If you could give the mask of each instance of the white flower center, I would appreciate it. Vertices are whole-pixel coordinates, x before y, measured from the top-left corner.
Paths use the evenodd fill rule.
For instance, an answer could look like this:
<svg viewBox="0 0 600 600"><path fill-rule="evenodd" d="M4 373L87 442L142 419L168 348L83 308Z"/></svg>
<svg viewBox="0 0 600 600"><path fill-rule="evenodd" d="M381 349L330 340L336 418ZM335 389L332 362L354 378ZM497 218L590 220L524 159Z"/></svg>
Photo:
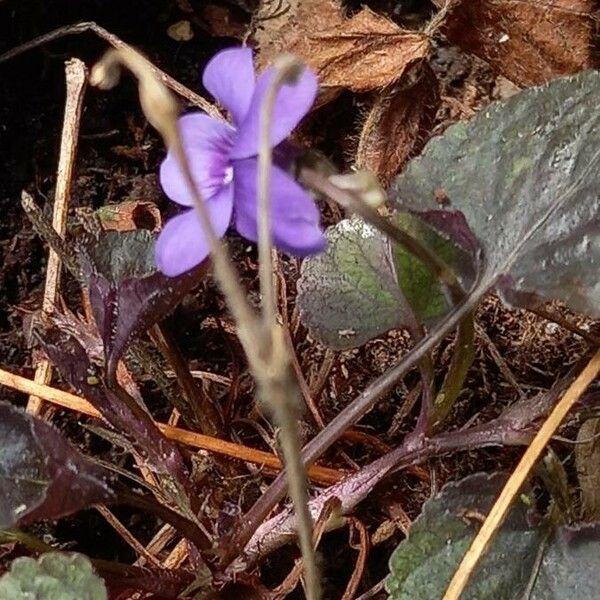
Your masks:
<svg viewBox="0 0 600 600"><path fill-rule="evenodd" d="M226 167L226 168L224 172L223 179L223 184L225 185L230 183L233 179L233 167L231 166Z"/></svg>

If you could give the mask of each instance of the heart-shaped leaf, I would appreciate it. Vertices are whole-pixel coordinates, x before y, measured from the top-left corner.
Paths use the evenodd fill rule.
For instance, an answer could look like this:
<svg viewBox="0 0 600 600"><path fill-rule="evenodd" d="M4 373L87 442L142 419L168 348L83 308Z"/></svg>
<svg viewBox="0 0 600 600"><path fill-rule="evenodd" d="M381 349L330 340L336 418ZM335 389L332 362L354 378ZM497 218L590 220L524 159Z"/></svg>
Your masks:
<svg viewBox="0 0 600 600"><path fill-rule="evenodd" d="M43 555L37 560L27 557L18 558L14 560L9 571L0 578L0 598L14 600L104 600L108 598L106 588L102 579L95 574L89 560L81 554L52 552Z"/></svg>
<svg viewBox="0 0 600 600"><path fill-rule="evenodd" d="M0 529L10 528L19 522L30 522L40 518L53 519L69 514L98 502L108 502L114 497L110 487L108 473L82 455L51 425L26 413L7 403L0 403L0 485L2 492L0 496Z"/></svg>
<svg viewBox="0 0 600 600"><path fill-rule="evenodd" d="M597 105L600 94L600 72L589 71L558 80L542 87L529 89L501 103L492 104L467 123L458 123L448 128L444 135L429 142L421 156L412 161L391 187L391 197L399 208L441 212L438 201L442 196L452 209L461 211L483 250L483 264L474 293L479 296L495 284L510 302L525 305L542 300L558 299L593 317L600 317L600 288L597 275L600 262L600 121Z"/></svg>
<svg viewBox="0 0 600 600"><path fill-rule="evenodd" d="M359 218L355 217L340 222L327 230L328 245L324 253L306 259L303 263L299 280L297 303L304 321L313 336L327 345L337 349L343 349L361 345L370 339L395 327L410 326L415 320L431 322L447 312L450 305L440 284L425 265L402 247L390 244L386 236ZM428 225L423 219L405 211L392 216L397 226L414 236L458 270L468 283L474 277L468 252Z"/></svg>
<svg viewBox="0 0 600 600"><path fill-rule="evenodd" d="M461 598L468 600L515 600L523 598L528 586L532 585L530 598L537 600L554 600L558 599L583 600L597 596L597 574L600 567L600 528L596 525L574 528L562 527L552 534L545 521L534 515L531 507L534 499L526 489L510 510L509 515L474 573L468 586ZM480 473L444 487L440 493L426 502L420 515L412 524L408 538L399 545L390 559L390 575L385 582L391 600L433 600L442 598L453 574L501 489L507 477L498 473L490 475Z"/></svg>
<svg viewBox="0 0 600 600"><path fill-rule="evenodd" d="M117 364L132 337L165 317L198 282L206 270L203 264L181 276L170 278L157 271L154 260L154 236L146 229L125 232L102 232L99 238L92 238L82 245L79 254L83 280L88 287L93 314L104 343L108 373L113 375Z"/></svg>
<svg viewBox="0 0 600 600"><path fill-rule="evenodd" d="M362 344L383 331L402 325L407 317L403 313L390 246L384 236L358 218L342 221L327 231L328 244L325 252L305 260L302 265L301 276L297 284L298 293L297 302L304 322L314 337L337 349L349 348Z"/></svg>

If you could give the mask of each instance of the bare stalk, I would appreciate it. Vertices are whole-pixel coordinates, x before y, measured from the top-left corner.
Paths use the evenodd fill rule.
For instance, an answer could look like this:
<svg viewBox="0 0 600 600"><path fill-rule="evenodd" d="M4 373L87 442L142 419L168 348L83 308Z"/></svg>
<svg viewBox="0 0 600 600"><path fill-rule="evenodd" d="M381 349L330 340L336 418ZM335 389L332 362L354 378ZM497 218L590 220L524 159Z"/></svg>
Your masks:
<svg viewBox="0 0 600 600"><path fill-rule="evenodd" d="M308 506L308 496L306 470L301 459L301 445L297 430L300 402L300 389L292 373L290 356L282 329L278 324L273 281L273 249L271 229L271 212L269 188L272 165L271 130L273 111L278 93L283 84L294 84L303 70L303 64L293 55L284 55L276 63L275 73L261 107L258 165L258 196L257 209L260 287L262 299L262 319L265 332L269 339L265 364L256 370L255 376L261 387L261 398L271 411L280 431L280 442L288 475L288 491L295 509L296 523L303 560L306 592L308 600L319 600L321 596L320 579L316 561L312 535L313 523Z"/></svg>
<svg viewBox="0 0 600 600"><path fill-rule="evenodd" d="M83 62L78 59L71 59L65 63L66 83L66 95L65 110L57 174L52 223L53 230L62 238L65 236L72 178L74 167L84 96L87 83L87 70ZM58 298L61 278L61 257L51 248L49 252L46 273L42 310L48 312L52 311ZM43 359L37 364L35 378L36 383L49 383L52 376L52 367L50 361ZM40 399L34 396L30 396L27 405L27 411L37 416L42 410L42 403Z"/></svg>
<svg viewBox="0 0 600 600"><path fill-rule="evenodd" d="M272 238L271 227L270 192L270 174L272 166L271 129L273 111L278 92L284 83L294 83L304 67L297 58L291 55L284 55L278 61L273 79L270 84L261 108L260 123L258 165L258 199L257 208L260 291L262 299L262 311L263 319L266 329L272 328L276 322L276 312L273 281Z"/></svg>

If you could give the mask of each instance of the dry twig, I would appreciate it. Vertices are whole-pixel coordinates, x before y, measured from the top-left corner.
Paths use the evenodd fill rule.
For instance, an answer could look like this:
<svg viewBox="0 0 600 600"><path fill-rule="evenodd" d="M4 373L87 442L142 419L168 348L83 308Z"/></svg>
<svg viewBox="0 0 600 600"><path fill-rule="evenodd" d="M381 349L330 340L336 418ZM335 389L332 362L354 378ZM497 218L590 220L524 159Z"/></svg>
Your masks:
<svg viewBox="0 0 600 600"><path fill-rule="evenodd" d="M69 35L80 34L90 31L107 42L115 49L125 49L134 53L141 57L139 53L119 38L94 22L83 22L62 27L42 35L0 55L0 63L4 62L30 50L55 40ZM213 117L224 120L223 116L216 106L188 88L154 65L148 62L149 67L154 75L168 87L187 100L192 104L200 108Z"/></svg>
<svg viewBox="0 0 600 600"><path fill-rule="evenodd" d="M273 454L216 438L159 423L156 424L167 438L185 445L263 466L270 471L279 471L283 468L281 461ZM89 402L78 396L47 385L39 384L27 378L0 369L0 384L15 390L40 397L44 401L96 418L101 418L100 414ZM345 473L329 468L314 465L308 468L308 476L317 483L330 485L340 481L344 477Z"/></svg>
<svg viewBox="0 0 600 600"><path fill-rule="evenodd" d="M65 63L66 85L66 98L54 203L52 224L55 231L60 237L64 237L66 230L67 216L74 165L77 148L79 128L87 79L87 70L83 62L78 59L71 59ZM49 253L42 306L42 310L47 312L53 310L58 297L61 272L61 257L51 248ZM44 359L37 366L34 379L37 383L46 384L51 380L52 367L49 360ZM40 413L42 406L41 399L35 396L29 396L27 407L27 411L35 415Z"/></svg>

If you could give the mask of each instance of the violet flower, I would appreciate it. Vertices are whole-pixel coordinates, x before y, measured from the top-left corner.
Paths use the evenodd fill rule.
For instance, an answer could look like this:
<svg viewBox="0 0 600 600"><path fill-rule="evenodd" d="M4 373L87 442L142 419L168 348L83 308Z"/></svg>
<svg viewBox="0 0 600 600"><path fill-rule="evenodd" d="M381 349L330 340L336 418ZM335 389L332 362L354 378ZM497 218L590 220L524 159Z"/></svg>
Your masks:
<svg viewBox="0 0 600 600"><path fill-rule="evenodd" d="M193 176L207 207L216 233L223 237L231 222L242 236L252 241L257 241L257 177L260 109L274 74L274 69L269 69L256 80L250 48L234 48L219 52L208 63L203 74L203 85L231 115L233 126L198 112L184 115L179 120L180 133ZM174 155L170 151L160 167L160 180L167 197L190 209L166 222L156 244L156 262L160 271L169 276L179 275L203 261L209 255L209 246L193 206L193 199ZM319 225L320 213L310 195L281 168L274 164L270 173L272 241L277 248L291 255L304 256L320 252L325 248L325 239ZM285 85L279 90L274 107L271 131L272 148L284 141L313 105L319 83L312 72L305 69L295 85Z"/></svg>

